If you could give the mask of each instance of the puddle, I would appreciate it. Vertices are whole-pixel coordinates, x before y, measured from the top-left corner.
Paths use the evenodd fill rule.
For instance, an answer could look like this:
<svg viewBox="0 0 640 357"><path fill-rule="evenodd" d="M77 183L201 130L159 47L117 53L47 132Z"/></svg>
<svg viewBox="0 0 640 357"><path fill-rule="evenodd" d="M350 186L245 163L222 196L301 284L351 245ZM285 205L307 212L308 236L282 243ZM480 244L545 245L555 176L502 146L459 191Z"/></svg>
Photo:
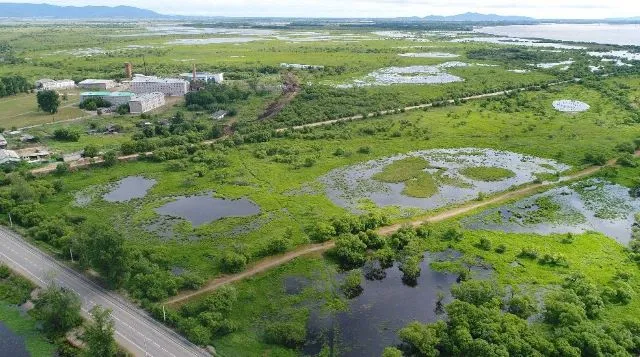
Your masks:
<svg viewBox="0 0 640 357"><path fill-rule="evenodd" d="M533 182L536 178L536 174L551 174L568 170L569 166L547 159L533 157L511 152L488 149L466 148L457 149L438 149L419 151L371 161L333 170L319 180L324 183L327 195L336 204L358 213L358 206L362 199L367 199L380 206L397 206L405 208L434 209L457 203L465 202L477 198L479 193L489 194L504 191L511 187ZM373 179L374 175L380 172L391 163L410 157L422 157L432 166L424 170L437 170L442 172L442 176L448 178L440 183L438 192L427 198L411 197L403 194L405 183L386 183ZM474 180L462 175L460 171L466 168L479 166L496 167L507 169L514 172L515 176L499 181L490 182Z"/></svg>
<svg viewBox="0 0 640 357"><path fill-rule="evenodd" d="M283 287L285 294L290 295L296 295L301 293L305 288L309 286L311 282L308 278L295 276L290 276L285 279L283 283Z"/></svg>
<svg viewBox="0 0 640 357"><path fill-rule="evenodd" d="M245 217L255 215L260 213L260 208L253 202L245 198L238 199L234 200L215 198L208 194L204 194L196 196L181 197L160 207L155 210L158 214L183 219L190 222L195 227L228 217Z"/></svg>
<svg viewBox="0 0 640 357"><path fill-rule="evenodd" d="M579 46L569 45L558 43L554 43L544 42L537 40L520 38L510 37L470 37L466 38L455 39L450 42L479 42L496 44L507 45L511 45L531 47L544 47L560 49L571 50L578 50L585 49L585 47Z"/></svg>
<svg viewBox="0 0 640 357"><path fill-rule="evenodd" d="M255 41L262 40L262 38L254 37L218 37L216 38L188 39L178 39L167 42L165 44L174 45L199 45L214 44L218 44L233 43L231 44L240 43L246 43Z"/></svg>
<svg viewBox="0 0 640 357"><path fill-rule="evenodd" d="M340 356L349 357L381 356L384 347L400 343L396 332L412 321L432 322L445 316L437 310L437 302L441 294L443 305L452 300L450 289L457 281L458 275L454 273L433 271L430 266L431 262L455 260L461 255L457 252L447 251L438 253L426 253L421 265L421 273L414 287L407 286L402 281L403 274L397 264L390 268L383 270L375 263L370 263L363 270L363 275L377 278L369 280L363 277L362 284L363 291L359 296L349 300L349 311L330 314L324 314L317 310L312 309L307 328L308 341L303 349L304 355L314 355L320 352L324 344L338 348ZM478 278L486 278L490 276L491 270L473 267L472 270Z"/></svg>
<svg viewBox="0 0 640 357"><path fill-rule="evenodd" d="M583 233L589 231L596 231L615 239L622 244L628 244L631 238L632 228L635 222L635 213L640 211L640 200L630 197L628 188L596 179L590 179L565 187L554 189L497 209L488 210L463 220L463 224L469 229L484 230L496 230L508 232L542 234ZM543 212L534 204L542 198L556 206L547 212Z"/></svg>
<svg viewBox="0 0 640 357"><path fill-rule="evenodd" d="M586 103L580 101L574 100L557 100L552 103L553 107L557 110L561 112L568 112L572 113L579 112L583 112L589 110L590 106Z"/></svg>
<svg viewBox="0 0 640 357"><path fill-rule="evenodd" d="M640 61L640 53L633 53L628 51L622 50L617 51L613 50L608 52L587 52L591 56L605 58L610 58L625 59L633 61Z"/></svg>
<svg viewBox="0 0 640 357"><path fill-rule="evenodd" d="M149 189L156 184L156 180L146 178L139 176L130 176L117 182L115 188L103 195L103 199L108 202L127 202L133 199L137 199L145 197Z"/></svg>
<svg viewBox="0 0 640 357"><path fill-rule="evenodd" d="M455 58L459 57L459 55L450 53L434 52L425 52L423 53L406 53L400 54L398 55L402 57L421 58Z"/></svg>
<svg viewBox="0 0 640 357"><path fill-rule="evenodd" d="M564 70L568 69L568 67L565 67L574 63L574 61L573 60L569 60L567 61L557 62L541 63L535 64L531 64L529 65L544 69L549 69L554 68L560 66L565 66L561 69Z"/></svg>
<svg viewBox="0 0 640 357"><path fill-rule="evenodd" d="M347 88L378 85L411 84L440 84L458 82L464 81L464 79L448 73L443 69L457 67L464 67L468 64L461 62L447 62L433 66L419 66L397 67L389 67L380 69L369 74L360 80L355 80L350 84L337 85L338 88Z"/></svg>
<svg viewBox="0 0 640 357"><path fill-rule="evenodd" d="M17 357L31 357L30 353L27 351L24 338L15 334L14 332L10 330L0 321L0 355L6 356Z"/></svg>

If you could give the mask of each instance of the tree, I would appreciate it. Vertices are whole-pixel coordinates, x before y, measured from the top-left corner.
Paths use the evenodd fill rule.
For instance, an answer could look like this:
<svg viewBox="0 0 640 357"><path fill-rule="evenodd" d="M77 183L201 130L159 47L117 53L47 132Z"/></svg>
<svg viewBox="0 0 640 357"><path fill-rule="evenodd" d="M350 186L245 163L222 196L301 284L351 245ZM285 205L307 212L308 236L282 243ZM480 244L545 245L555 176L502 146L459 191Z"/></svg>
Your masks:
<svg viewBox="0 0 640 357"><path fill-rule="evenodd" d="M104 166L109 167L110 167L114 166L117 162L118 161L116 152L112 150L111 150L104 153L103 158L103 162Z"/></svg>
<svg viewBox="0 0 640 357"><path fill-rule="evenodd" d="M244 255L233 252L228 252L221 258L221 267L224 272L229 273L237 273L243 270L247 263L247 259Z"/></svg>
<svg viewBox="0 0 640 357"><path fill-rule="evenodd" d="M102 306L96 305L90 312L93 322L87 325L85 329L85 332L82 338L86 343L87 347L86 352L86 356L97 357L112 357L116 355L117 349L114 337L114 321L111 316L111 310L103 308Z"/></svg>
<svg viewBox="0 0 640 357"><path fill-rule="evenodd" d="M472 280L463 282L460 284L452 287L451 291L453 296L459 300L478 306L500 306L501 304L502 291L495 282L480 280Z"/></svg>
<svg viewBox="0 0 640 357"><path fill-rule="evenodd" d="M358 296L363 290L361 285L362 281L362 271L359 269L355 269L348 273L340 287L345 296L350 299Z"/></svg>
<svg viewBox="0 0 640 357"><path fill-rule="evenodd" d="M125 238L110 225L106 223L88 222L82 228L80 232L79 243L82 254L81 258L99 273L108 283L114 287L118 287L122 282L125 277L127 269L126 258L127 260L127 252L124 246Z"/></svg>
<svg viewBox="0 0 640 357"><path fill-rule="evenodd" d="M45 90L37 93L37 99L38 107L44 111L53 114L57 113L61 102L58 93L52 90Z"/></svg>
<svg viewBox="0 0 640 357"><path fill-rule="evenodd" d="M42 321L43 330L51 337L63 336L71 329L80 325L82 320L80 313L81 309L81 304L79 296L71 291L54 285L50 285L45 289L35 301L34 313L38 320Z"/></svg>

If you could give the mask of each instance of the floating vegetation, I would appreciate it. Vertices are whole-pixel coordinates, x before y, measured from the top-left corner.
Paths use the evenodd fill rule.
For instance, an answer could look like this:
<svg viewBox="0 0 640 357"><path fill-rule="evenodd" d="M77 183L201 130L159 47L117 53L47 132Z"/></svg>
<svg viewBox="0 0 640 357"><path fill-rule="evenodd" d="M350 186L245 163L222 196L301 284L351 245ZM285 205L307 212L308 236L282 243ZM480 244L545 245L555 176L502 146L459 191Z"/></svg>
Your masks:
<svg viewBox="0 0 640 357"><path fill-rule="evenodd" d="M508 169L497 167L492 167L481 166L477 167L470 167L460 170L460 173L465 176L474 180L485 181L501 181L510 178L515 177L515 173Z"/></svg>
<svg viewBox="0 0 640 357"><path fill-rule="evenodd" d="M536 158L515 153L488 149L462 148L460 149L437 149L420 151L372 161L334 170L321 178L330 199L338 205L357 211L357 207L364 201L369 201L381 207L395 206L407 208L433 209L467 201L477 198L480 193L490 194L506 190L512 187L535 181L537 175L544 174L553 175L570 168L551 160ZM509 176L499 181L484 181L465 176L462 171L474 167L489 167L495 176L497 169L501 169L501 176L510 172Z"/></svg>
<svg viewBox="0 0 640 357"><path fill-rule="evenodd" d="M464 79L448 73L442 69L467 66L467 64L462 62L447 62L438 65L430 66L387 67L373 72L369 74L362 80L356 80L351 84L344 84L336 86L339 88L348 88L365 86L403 84L440 84L458 82L464 81Z"/></svg>
<svg viewBox="0 0 640 357"><path fill-rule="evenodd" d="M635 213L640 211L640 200L632 198L629 194L627 188L596 179L589 179L569 186L556 189L495 209L491 209L464 220L464 224L469 228L474 229L497 230L509 232L547 234L558 233L581 233L589 231L597 231L615 239L622 244L627 244L631 238L632 228L635 221Z"/></svg>

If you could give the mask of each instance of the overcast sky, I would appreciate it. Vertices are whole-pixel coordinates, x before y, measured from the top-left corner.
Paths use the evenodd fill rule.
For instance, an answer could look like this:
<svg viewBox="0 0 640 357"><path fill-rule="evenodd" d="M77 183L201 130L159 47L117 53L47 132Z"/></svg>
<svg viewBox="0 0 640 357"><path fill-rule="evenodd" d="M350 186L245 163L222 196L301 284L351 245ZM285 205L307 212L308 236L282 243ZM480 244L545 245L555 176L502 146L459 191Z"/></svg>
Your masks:
<svg viewBox="0 0 640 357"><path fill-rule="evenodd" d="M493 13L503 15L519 15L540 18L583 18L633 17L640 16L640 0L513 0L361 0L152 0L44 0L40 1L28 0L0 0L0 2L45 2L58 5L129 5L153 10L165 14L216 16L285 17L289 16L302 17L388 17L442 15L450 15L467 12Z"/></svg>

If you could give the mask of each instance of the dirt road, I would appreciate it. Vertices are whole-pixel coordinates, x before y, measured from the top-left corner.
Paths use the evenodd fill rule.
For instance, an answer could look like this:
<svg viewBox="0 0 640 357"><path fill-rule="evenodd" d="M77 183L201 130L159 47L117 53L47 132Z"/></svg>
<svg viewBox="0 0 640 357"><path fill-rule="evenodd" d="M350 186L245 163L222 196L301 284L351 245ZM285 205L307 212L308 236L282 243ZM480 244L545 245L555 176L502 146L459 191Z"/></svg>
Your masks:
<svg viewBox="0 0 640 357"><path fill-rule="evenodd" d="M382 235L391 235L407 224L416 227L426 223L435 223L458 217L477 209L519 198L523 198L536 193L545 188L551 188L560 183L584 178L593 175L605 167L615 165L615 160L611 160L604 166L592 166L567 176L562 177L559 181L531 184L513 191L502 193L482 201L471 202L433 215L421 217L409 222L396 224L379 228L377 232ZM213 280L197 291L183 293L166 301L166 305L178 305L198 296L215 290L224 285L256 275L291 261L296 258L313 253L322 253L336 246L333 240L324 243L308 245L299 247L293 251L277 256L266 258L254 264L246 270L238 274L222 276ZM640 155L640 150L636 155Z"/></svg>

